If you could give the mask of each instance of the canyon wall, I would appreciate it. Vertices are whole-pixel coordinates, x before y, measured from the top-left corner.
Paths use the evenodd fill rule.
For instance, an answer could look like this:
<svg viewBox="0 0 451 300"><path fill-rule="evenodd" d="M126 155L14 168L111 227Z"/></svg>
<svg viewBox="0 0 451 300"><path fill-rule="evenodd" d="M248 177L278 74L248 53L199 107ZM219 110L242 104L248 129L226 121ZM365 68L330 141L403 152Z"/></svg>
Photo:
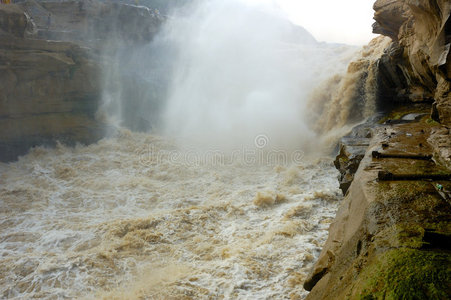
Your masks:
<svg viewBox="0 0 451 300"><path fill-rule="evenodd" d="M381 119L364 127L368 146L356 162L352 152L342 150L336 161L338 167L355 174L342 203L329 230L329 237L310 275L303 286L311 292L307 299L450 299L451 295L449 287L451 275L450 237L451 233L451 139L449 127L451 123L451 64L450 60L451 28L450 16L451 2L447 0L378 0L374 5L376 22L373 27L374 32L390 37L392 40L377 64L377 106L388 111L395 106L399 107Z"/></svg>
<svg viewBox="0 0 451 300"><path fill-rule="evenodd" d="M451 42L451 21L450 16L451 2L447 0L379 0L374 3L375 14L373 18L377 21L373 26L373 32L385 35L392 39L392 43L386 50L380 62L379 71L379 95L382 103L395 102L433 102L433 118L443 124L451 125L451 54L450 50Z"/></svg>
<svg viewBox="0 0 451 300"><path fill-rule="evenodd" d="M103 78L104 65L111 61L118 49L127 47L131 48L149 43L155 35L164 18L148 8L112 3L104 3L93 1L37 2L32 0L14 4L0 5L0 161L10 161L27 152L29 148L38 145L51 145L58 141L69 144L94 142L104 135L107 126L95 116L101 103L104 86Z"/></svg>

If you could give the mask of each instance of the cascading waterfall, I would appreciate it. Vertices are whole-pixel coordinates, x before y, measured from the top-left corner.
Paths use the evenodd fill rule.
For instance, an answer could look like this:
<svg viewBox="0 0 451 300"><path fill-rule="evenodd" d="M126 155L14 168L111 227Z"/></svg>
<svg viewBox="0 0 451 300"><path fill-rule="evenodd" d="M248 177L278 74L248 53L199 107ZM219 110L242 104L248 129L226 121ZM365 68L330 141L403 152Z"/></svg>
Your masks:
<svg viewBox="0 0 451 300"><path fill-rule="evenodd" d="M367 46L364 46L357 56L348 66L346 73L337 74L322 82L320 86L314 89L310 97L308 106L311 110L312 114L310 119L314 125L314 130L320 134L323 141L322 145L333 145L340 136L342 136L354 126L374 114L376 110L377 76L377 63L383 52L390 42L389 38L381 36L372 40Z"/></svg>

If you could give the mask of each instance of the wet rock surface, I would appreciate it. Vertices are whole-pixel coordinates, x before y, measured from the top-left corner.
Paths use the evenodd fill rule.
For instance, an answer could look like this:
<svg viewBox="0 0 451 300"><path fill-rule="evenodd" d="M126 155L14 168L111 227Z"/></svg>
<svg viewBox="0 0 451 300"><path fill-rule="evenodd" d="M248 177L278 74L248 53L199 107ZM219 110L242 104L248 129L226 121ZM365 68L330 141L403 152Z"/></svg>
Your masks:
<svg viewBox="0 0 451 300"><path fill-rule="evenodd" d="M380 61L378 81L379 85L379 99L387 105L394 102L434 102L434 119L444 124L451 124L451 98L450 94L451 86L451 55L450 51L451 39L451 20L450 16L451 6L449 0L377 0L374 5L375 13L374 18L376 22L373 26L373 32L389 36L393 42L386 50Z"/></svg>
<svg viewBox="0 0 451 300"><path fill-rule="evenodd" d="M370 299L389 298L446 299L451 296L448 286L451 276L449 268L442 266L451 263L449 239L451 234L451 171L444 163L436 145L442 144L442 152L445 147L444 142L449 130L424 115L407 123L392 124L386 120L384 124L373 129L374 134L360 164L347 194L329 230L329 237L315 266L303 287L311 291L307 299L361 299L366 296ZM443 137L441 142L429 143L438 134Z"/></svg>
<svg viewBox="0 0 451 300"><path fill-rule="evenodd" d="M451 168L451 128L443 126L440 128L432 130L430 136L427 140L433 149L436 159L441 162L449 168Z"/></svg>
<svg viewBox="0 0 451 300"><path fill-rule="evenodd" d="M401 106L402 107L393 108L391 112L380 113L370 118L365 122L353 128L349 134L340 139L338 146L339 151L334 162L335 167L341 172L339 177L340 187L344 195L345 195L354 178L354 176L369 146L374 133L379 127L416 122L429 115L430 106L426 105L415 105L408 108ZM384 152L390 145L389 141L386 141L381 144L383 152L374 151L378 156L391 155ZM444 141L440 142L443 146Z"/></svg>
<svg viewBox="0 0 451 300"><path fill-rule="evenodd" d="M394 106L401 104L400 110L395 109L372 128L372 135L368 141L363 136L343 138L335 164L341 174L341 186L346 195L329 230L329 237L310 275L304 283L304 288L312 291L306 299L451 299L449 284L451 280L450 266L451 204L451 134L450 57L451 33L450 20L451 2L444 0L378 0L374 5L376 22L373 26L373 31L390 37L392 41L378 62L377 79L377 108L390 111ZM431 103L430 107L418 109L419 103Z"/></svg>
<svg viewBox="0 0 451 300"><path fill-rule="evenodd" d="M339 180L340 184L340 188L345 195L354 178L354 176L365 153L369 145L373 132L372 128L375 124L374 120L371 120L363 124L354 127L350 134L340 139L339 144L339 152L334 162L335 167L340 171L340 176Z"/></svg>

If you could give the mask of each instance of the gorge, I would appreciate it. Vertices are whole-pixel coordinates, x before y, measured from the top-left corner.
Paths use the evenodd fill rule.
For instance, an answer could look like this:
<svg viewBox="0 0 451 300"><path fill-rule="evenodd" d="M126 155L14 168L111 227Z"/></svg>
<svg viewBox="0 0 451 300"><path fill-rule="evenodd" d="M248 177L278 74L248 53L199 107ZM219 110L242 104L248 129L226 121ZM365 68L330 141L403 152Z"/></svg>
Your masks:
<svg viewBox="0 0 451 300"><path fill-rule="evenodd" d="M446 299L450 297L450 193L451 187L450 2L446 0L376 0L373 31L381 35L362 48L317 42L311 34L280 16L269 6L251 4L238 0L225 1L211 0L182 5L181 1L44 1L26 0L0 6L0 297L10 299L36 298L137 299L221 298L272 299Z"/></svg>

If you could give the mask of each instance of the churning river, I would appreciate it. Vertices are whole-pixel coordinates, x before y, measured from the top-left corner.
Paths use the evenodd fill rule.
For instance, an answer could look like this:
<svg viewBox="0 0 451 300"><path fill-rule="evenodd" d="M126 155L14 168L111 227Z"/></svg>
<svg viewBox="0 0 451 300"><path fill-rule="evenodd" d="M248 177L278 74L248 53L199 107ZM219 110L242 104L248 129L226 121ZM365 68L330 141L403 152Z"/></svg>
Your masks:
<svg viewBox="0 0 451 300"><path fill-rule="evenodd" d="M93 299L179 299L186 298L295 299L306 295L302 283L327 236L327 229L335 213L341 194L338 188L337 173L329 159L311 159L301 156L279 155L272 160L259 143L254 149L231 156L219 154L209 155L182 150L166 138L123 130L114 137L104 139L93 145L70 148L60 145L54 149L36 148L17 162L0 165L0 297L15 299L37 298L60 299L70 298Z"/></svg>

